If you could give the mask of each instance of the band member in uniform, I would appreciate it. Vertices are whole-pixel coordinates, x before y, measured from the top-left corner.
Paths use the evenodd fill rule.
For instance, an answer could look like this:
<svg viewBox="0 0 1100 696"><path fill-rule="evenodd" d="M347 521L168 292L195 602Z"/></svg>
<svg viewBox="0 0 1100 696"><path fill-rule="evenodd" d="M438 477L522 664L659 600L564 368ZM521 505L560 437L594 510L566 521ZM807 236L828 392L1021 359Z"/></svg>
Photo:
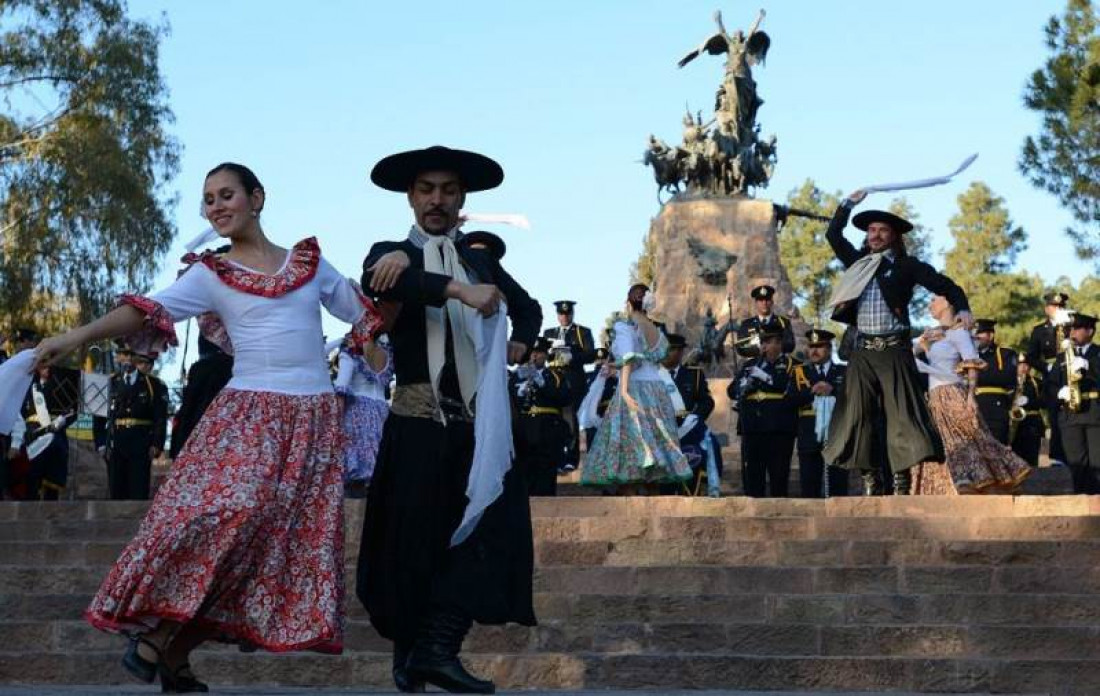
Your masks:
<svg viewBox="0 0 1100 696"><path fill-rule="evenodd" d="M865 494L881 494L883 487L873 445L877 414L885 419L884 439L895 482L895 494L906 494L911 487L910 468L923 461L944 461L944 447L932 421L910 343L909 303L918 284L948 299L964 327L969 329L972 321L965 293L949 278L906 252L903 236L913 228L911 223L886 211L867 210L855 216L852 223L867 234L861 250L856 248L843 236L852 208L867 196L862 190L850 194L838 207L825 234L832 248L846 270L836 285L829 304L835 307L832 319L854 326L858 332L848 368L845 390L837 403L823 455L827 461L862 472Z"/></svg>
<svg viewBox="0 0 1100 696"><path fill-rule="evenodd" d="M781 334L783 353L793 353L796 344L790 319L784 316L773 314L774 297L776 292L774 287L767 285L754 287L750 294L754 301L755 309L754 315L742 321L737 331L737 352L743 357L756 357L760 351L750 342L743 340L765 332L777 332Z"/></svg>
<svg viewBox="0 0 1100 696"><path fill-rule="evenodd" d="M167 388L161 380L148 373L154 360L150 355L134 352L122 376L113 384L108 417L108 481L111 500L148 500L150 495L152 460L159 456L163 450L166 435L168 400Z"/></svg>
<svg viewBox="0 0 1100 696"><path fill-rule="evenodd" d="M686 338L678 334L668 333L669 349L662 364L676 388L680 399L678 404L674 399L674 405L682 406L677 413L681 449L687 457L695 474L695 482L689 486L692 492L699 492L705 479L707 495L719 498L722 467L720 447L707 425L707 421L715 406L705 375L701 367L682 365L686 343Z"/></svg>
<svg viewBox="0 0 1100 696"><path fill-rule="evenodd" d="M199 359L189 367L171 438L169 456L173 460L177 457L208 406L221 391L232 377L233 357L222 350L212 342L200 335L198 342Z"/></svg>
<svg viewBox="0 0 1100 696"><path fill-rule="evenodd" d="M510 388L519 413L516 419L516 465L526 474L529 494L536 496L556 496L557 475L570 440L571 432L562 415L562 409L572 403L569 381L560 370L546 366L551 343L548 338L539 338L532 349L528 363L517 368L510 377Z"/></svg>
<svg viewBox="0 0 1100 696"><path fill-rule="evenodd" d="M596 359L594 363L594 369L587 377L587 383L586 394L598 377L603 373L604 379L602 390L597 402L597 417L602 419L617 389L618 380L616 367L609 359L610 354L608 348L601 347L596 349ZM585 427L586 442L590 443L594 442L597 427ZM558 473L568 473L565 469Z"/></svg>
<svg viewBox="0 0 1100 696"><path fill-rule="evenodd" d="M741 438L741 454L745 495L752 497L788 497L791 460L798 430L799 410L811 402L812 394L803 367L783 351L783 334L774 328L761 333L761 355L745 362L736 378L728 386L728 396L738 404L739 416L737 430Z"/></svg>
<svg viewBox="0 0 1100 696"><path fill-rule="evenodd" d="M506 429L485 426L488 421L511 418L504 360L516 364L534 343L543 317L538 305L487 250L471 249L458 229L467 193L497 188L505 176L499 164L484 155L438 146L386 156L371 171L372 182L384 189L405 195L416 221L404 240L374 243L363 263L362 290L383 300L400 303L389 335L394 351L396 386L367 500L357 576L357 593L379 634L394 642L393 677L401 691L422 690L427 682L453 692L492 693L495 685L468 674L458 656L471 623L535 625L533 602L533 544L528 495L522 472L509 466L511 442L494 437ZM504 301L512 327L512 340L494 341L480 356L474 345L475 331L504 328L498 313ZM466 486L473 473L481 473L486 487Z"/></svg>
<svg viewBox="0 0 1100 696"><path fill-rule="evenodd" d="M1044 392L1042 379L1032 370L1026 353L1018 356L1017 374L1016 407L1022 411L1023 419L1016 422L1014 426L1010 423L1010 432L1015 429L1011 442L1013 451L1033 467L1038 467L1042 440L1046 427L1043 416Z"/></svg>
<svg viewBox="0 0 1100 696"><path fill-rule="evenodd" d="M986 367L978 372L976 395L979 411L986 425L995 439L1003 444L1009 444L1010 417L1014 404L1018 371L1018 360L1016 351L996 344L995 328L996 320L978 318L975 322L975 335L979 359L985 363Z"/></svg>
<svg viewBox="0 0 1100 696"><path fill-rule="evenodd" d="M587 382L584 366L594 362L596 346L590 329L574 323L575 302L571 300L559 300L554 303L558 323L557 327L545 329L541 336L550 339L554 350L564 349L569 364L565 372L568 379L572 402L566 416L572 430L571 443L566 459L566 470L573 470L579 462L579 427L577 423L576 411L585 395ZM590 448L592 444L589 440L586 444Z"/></svg>
<svg viewBox="0 0 1100 696"><path fill-rule="evenodd" d="M13 460L19 457L19 446L13 446L12 433L0 433L0 501L9 497L8 491L11 481ZM13 337L13 355L18 355L22 350L32 349L39 339L37 332L28 328L18 328ZM8 353L3 353L0 363L6 361ZM17 427L23 432L22 420ZM0 344L5 343L0 336Z"/></svg>
<svg viewBox="0 0 1100 696"><path fill-rule="evenodd" d="M1100 348L1092 343L1097 319L1092 316L1078 313L1073 318L1069 331L1069 353L1063 352L1055 363L1050 376L1050 388L1060 404L1058 423L1068 464L1072 472L1075 493L1094 494L1100 493L1100 395Z"/></svg>
<svg viewBox="0 0 1100 696"><path fill-rule="evenodd" d="M822 453L824 439L836 400L842 392L847 366L834 363L832 359L835 334L823 329L812 329L805 334L808 341L807 352L808 361L803 366L803 371L809 381L813 402L799 409L798 452L802 498L814 498L844 496L848 494L848 471L831 465L826 466Z"/></svg>
<svg viewBox="0 0 1100 696"><path fill-rule="evenodd" d="M25 429L20 438L23 449L22 453L29 461L24 475L14 477L16 486L22 482L17 479L25 478L24 499L37 500L58 500L66 487L69 470L69 446L66 427L75 419L76 407L73 397L73 388L66 389L56 369L49 366L39 366L25 399L22 412ZM32 440L36 437L50 437L49 444L39 452L33 451Z"/></svg>
<svg viewBox="0 0 1100 696"><path fill-rule="evenodd" d="M1071 317L1068 311L1069 294L1056 291L1044 295L1044 312L1047 318L1033 326L1027 345L1027 355L1032 368L1040 372L1044 380L1048 380L1061 349L1061 343L1068 334ZM1062 442L1060 429L1057 425L1059 408L1058 400L1052 396L1047 401L1047 417L1050 429L1049 456L1053 465L1062 465L1067 461Z"/></svg>

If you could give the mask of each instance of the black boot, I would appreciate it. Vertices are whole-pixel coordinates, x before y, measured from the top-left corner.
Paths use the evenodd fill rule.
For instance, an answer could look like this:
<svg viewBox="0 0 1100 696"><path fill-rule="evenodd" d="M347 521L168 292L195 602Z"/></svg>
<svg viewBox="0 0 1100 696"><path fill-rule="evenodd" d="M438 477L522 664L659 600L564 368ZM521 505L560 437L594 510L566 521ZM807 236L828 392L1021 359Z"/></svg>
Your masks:
<svg viewBox="0 0 1100 696"><path fill-rule="evenodd" d="M410 654L412 650L411 644L395 640L394 647L392 673L395 684L399 691L403 693L422 693L427 690L423 681L412 679L409 675L407 669Z"/></svg>
<svg viewBox="0 0 1100 696"><path fill-rule="evenodd" d="M877 468L872 470L865 470L861 472L863 484L863 496L879 496L883 495L884 491L883 483L881 473Z"/></svg>
<svg viewBox="0 0 1100 696"><path fill-rule="evenodd" d="M893 473L894 496L910 495L912 478L909 470L908 470Z"/></svg>
<svg viewBox="0 0 1100 696"><path fill-rule="evenodd" d="M495 694L495 685L490 681L479 680L467 672L458 657L465 636L472 624L471 620L451 610L440 609L433 612L426 618L408 661L407 670L409 677L438 687L452 693Z"/></svg>

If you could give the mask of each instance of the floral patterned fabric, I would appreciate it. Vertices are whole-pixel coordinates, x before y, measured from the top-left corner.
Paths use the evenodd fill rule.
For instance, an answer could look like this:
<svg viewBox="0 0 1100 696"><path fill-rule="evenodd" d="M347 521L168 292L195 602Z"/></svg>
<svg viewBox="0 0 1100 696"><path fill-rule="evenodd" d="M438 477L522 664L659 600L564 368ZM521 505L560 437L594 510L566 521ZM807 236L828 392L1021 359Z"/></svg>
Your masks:
<svg viewBox="0 0 1100 696"><path fill-rule="evenodd" d="M160 303L143 296L130 294L119 295L117 306L128 305L133 307L145 314L145 319L142 329L137 333L127 337L128 346L139 353L147 354L163 352L167 346L178 346L178 341L172 318Z"/></svg>
<svg viewBox="0 0 1100 696"><path fill-rule="evenodd" d="M222 640L249 644L272 651L311 649L326 652L341 652L343 639L344 593L342 433L338 397L332 393L307 396L225 389L209 406L154 499L135 538L127 545L84 615L96 628L120 632L142 632L163 619L209 626L219 632Z"/></svg>
<svg viewBox="0 0 1100 696"><path fill-rule="evenodd" d="M188 266L194 263L201 263L211 270L227 285L243 292L268 298L279 297L306 284L315 276L321 257L320 247L315 237L309 237L298 242L291 249L284 267L278 272L272 275L258 273L224 259L222 255L209 251L198 254L188 254L183 257L183 262Z"/></svg>
<svg viewBox="0 0 1100 696"><path fill-rule="evenodd" d="M347 443L345 474L345 482L350 483L370 480L374 470L384 424L389 412L389 404L384 400L367 396L356 395L346 388L337 386L337 392L345 395L344 427ZM357 376L382 390L388 385L393 375L393 356L388 357L386 365L380 372L374 372L363 358L357 355L354 358Z"/></svg>
<svg viewBox="0 0 1100 696"><path fill-rule="evenodd" d="M946 495L980 493L1011 493L1031 472L1031 468L1010 448L998 442L989 431L976 408L968 401L965 387L956 383L935 387L929 391L929 403L931 415L944 444L946 459L944 463L926 462L913 467L912 493L923 495Z"/></svg>
<svg viewBox="0 0 1100 696"><path fill-rule="evenodd" d="M628 393L638 402L639 410L635 411L626 406L617 390L611 401L596 435L594 443L584 460L580 482L585 485L608 485L683 481L692 478L692 473L687 459L680 449L674 408L662 382L657 381L631 380Z"/></svg>

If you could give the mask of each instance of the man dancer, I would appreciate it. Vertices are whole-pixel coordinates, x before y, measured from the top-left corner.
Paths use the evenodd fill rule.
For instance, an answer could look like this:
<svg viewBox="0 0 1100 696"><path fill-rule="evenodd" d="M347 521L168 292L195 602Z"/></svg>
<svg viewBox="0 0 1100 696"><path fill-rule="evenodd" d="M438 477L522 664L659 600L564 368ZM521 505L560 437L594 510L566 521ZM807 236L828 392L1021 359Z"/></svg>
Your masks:
<svg viewBox="0 0 1100 696"><path fill-rule="evenodd" d="M911 478L909 468L923 461L944 461L943 444L932 422L910 344L909 304L916 284L946 298L955 310L957 317L968 330L973 322L965 293L950 279L906 252L903 238L913 224L886 211L870 210L856 215L852 223L867 234L862 248L858 250L842 235L853 207L866 197L866 192L859 190L849 195L838 207L825 234L832 248L846 270L836 287L829 304L835 307L832 319L854 326L859 331L849 365L844 393L838 401L823 454L826 461L832 461L844 468L861 470L866 495L882 494L882 477L872 451L876 417L880 410L885 421L885 444L893 473L895 494L909 494Z"/></svg>
<svg viewBox="0 0 1100 696"><path fill-rule="evenodd" d="M755 314L743 320L737 329L737 353L743 357L754 357L759 355L759 349L743 340L753 335L759 335L765 332L781 334L783 353L793 353L796 345L790 318L773 313L775 288L769 285L760 285L751 290L750 295L754 301Z"/></svg>
<svg viewBox="0 0 1100 696"><path fill-rule="evenodd" d="M1061 357L1055 362L1051 375L1051 389L1061 406L1057 423L1060 430L1067 461L1072 473L1075 493L1094 494L1100 493L1100 482L1097 477L1100 466L1100 348L1092 343L1097 319L1092 316L1078 313L1074 316L1069 329L1069 338L1074 354L1070 359L1071 365L1066 366L1066 360ZM1074 390L1079 395L1080 403L1075 409L1071 406ZM1073 373L1076 384L1072 386L1067 378L1069 373Z"/></svg>
<svg viewBox="0 0 1100 696"><path fill-rule="evenodd" d="M364 262L363 291L398 304L390 333L397 383L368 494L357 576L357 593L379 634L394 641L393 675L399 690L418 691L427 682L453 692L494 693L493 682L476 679L466 671L457 656L471 623L535 625L532 594L533 546L528 498L521 472L512 467L502 479L500 492L467 538L452 547L451 543L467 505L467 486L475 456L475 418L488 414L506 421L510 417L506 382L500 392L481 390L483 384L506 379L503 363L498 374L482 373L470 333L505 301L514 332L507 348L509 362L518 362L535 341L541 321L540 307L486 250L470 249L458 227L467 193L496 188L504 178L499 164L480 154L438 146L386 156L371 171L372 182L384 189L405 194L416 221L405 240L374 244Z"/></svg>
<svg viewBox="0 0 1100 696"><path fill-rule="evenodd" d="M580 429L577 423L577 411L586 394L587 379L584 366L594 363L596 349L591 331L588 327L575 324L574 318L576 302L571 300L557 300L555 304L558 326L544 330L542 336L553 341L552 348L556 350L565 349L569 354L567 373L571 395L571 408L567 414L567 420L571 422L572 436L570 447L563 470L567 472L575 470L579 462L579 435Z"/></svg>
<svg viewBox="0 0 1100 696"><path fill-rule="evenodd" d="M510 376L510 388L517 406L516 431L516 464L526 476L529 495L535 496L555 496L557 492L557 477L570 437L570 430L562 415L562 408L572 403L568 379L556 368L547 367L547 362L551 341L546 338L539 338L531 349L529 363L521 366Z"/></svg>
<svg viewBox="0 0 1100 696"><path fill-rule="evenodd" d="M1018 360L1016 351L996 344L995 326L997 321L989 319L978 319L975 323L975 333L979 358L986 363L986 368L979 371L975 395L981 416L994 438L1003 444L1009 445L1010 417L1018 381Z"/></svg>
<svg viewBox="0 0 1100 696"><path fill-rule="evenodd" d="M842 392L847 367L832 361L834 333L823 329L812 329L805 334L808 341L807 353L808 361L803 370L810 384L810 390L815 398L813 402L799 410L798 451L800 471L801 494L805 499L848 495L848 472L835 466L827 466L822 454L823 444L818 431L819 409L826 408L827 399L819 403L816 397L827 397L838 398ZM826 474L828 485L826 489Z"/></svg>
<svg viewBox="0 0 1100 696"><path fill-rule="evenodd" d="M1067 311L1069 295L1058 290L1044 295L1044 312L1047 318L1033 326L1028 342L1026 353L1032 368L1040 372L1044 380L1048 380L1056 367L1055 363L1061 351L1061 342L1068 334L1069 315ZM1049 454L1052 465L1063 465L1066 461L1066 454L1063 447L1058 421L1059 405L1057 399L1048 400L1047 409L1050 431Z"/></svg>

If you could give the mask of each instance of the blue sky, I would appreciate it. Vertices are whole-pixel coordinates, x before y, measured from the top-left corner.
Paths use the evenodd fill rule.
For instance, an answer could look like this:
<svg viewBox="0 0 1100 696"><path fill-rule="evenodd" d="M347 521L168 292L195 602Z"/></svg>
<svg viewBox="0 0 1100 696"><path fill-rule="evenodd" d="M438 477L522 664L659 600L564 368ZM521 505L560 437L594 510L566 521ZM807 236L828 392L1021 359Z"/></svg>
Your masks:
<svg viewBox="0 0 1100 696"><path fill-rule="evenodd" d="M205 228L198 211L203 175L225 159L246 163L256 171L269 191L264 230L282 245L316 234L326 255L343 273L358 278L362 258L373 241L404 236L412 219L403 196L375 189L366 178L372 163L390 152L437 143L483 151L503 163L507 179L500 189L468 198L468 211L527 213L533 230L498 229L509 246L506 264L553 317L553 299L577 299L579 322L596 327L623 302L631 263L658 205L651 173L638 163L649 134L678 142L684 105L708 111L723 68L714 56L677 70L676 61L713 31L712 12L721 8L728 28L749 26L761 5L710 0L561 0L551 3L422 0L418 3L131 0L131 15L154 20L166 16L172 33L163 41L161 63L176 121L170 128L183 146L177 215L181 237L163 264L156 286L171 282L184 241ZM1076 260L1062 229L1071 221L1053 198L1029 186L1015 167L1021 141L1038 128L1038 117L1021 106L1025 80L1045 59L1041 27L1065 6L1063 0L981 0L902 3L856 0L812 3L786 0L765 5L772 45L766 65L754 71L764 103L758 116L764 133L778 135L779 163L770 187L757 196L781 201L808 176L828 190L945 173L972 151L981 157L959 182L910 194L938 249L948 246L947 222L969 180L981 179L1006 200L1013 219L1031 235L1019 265L1050 280L1064 274L1076 280L1090 270ZM325 325L334 336L341 326L331 319Z"/></svg>

